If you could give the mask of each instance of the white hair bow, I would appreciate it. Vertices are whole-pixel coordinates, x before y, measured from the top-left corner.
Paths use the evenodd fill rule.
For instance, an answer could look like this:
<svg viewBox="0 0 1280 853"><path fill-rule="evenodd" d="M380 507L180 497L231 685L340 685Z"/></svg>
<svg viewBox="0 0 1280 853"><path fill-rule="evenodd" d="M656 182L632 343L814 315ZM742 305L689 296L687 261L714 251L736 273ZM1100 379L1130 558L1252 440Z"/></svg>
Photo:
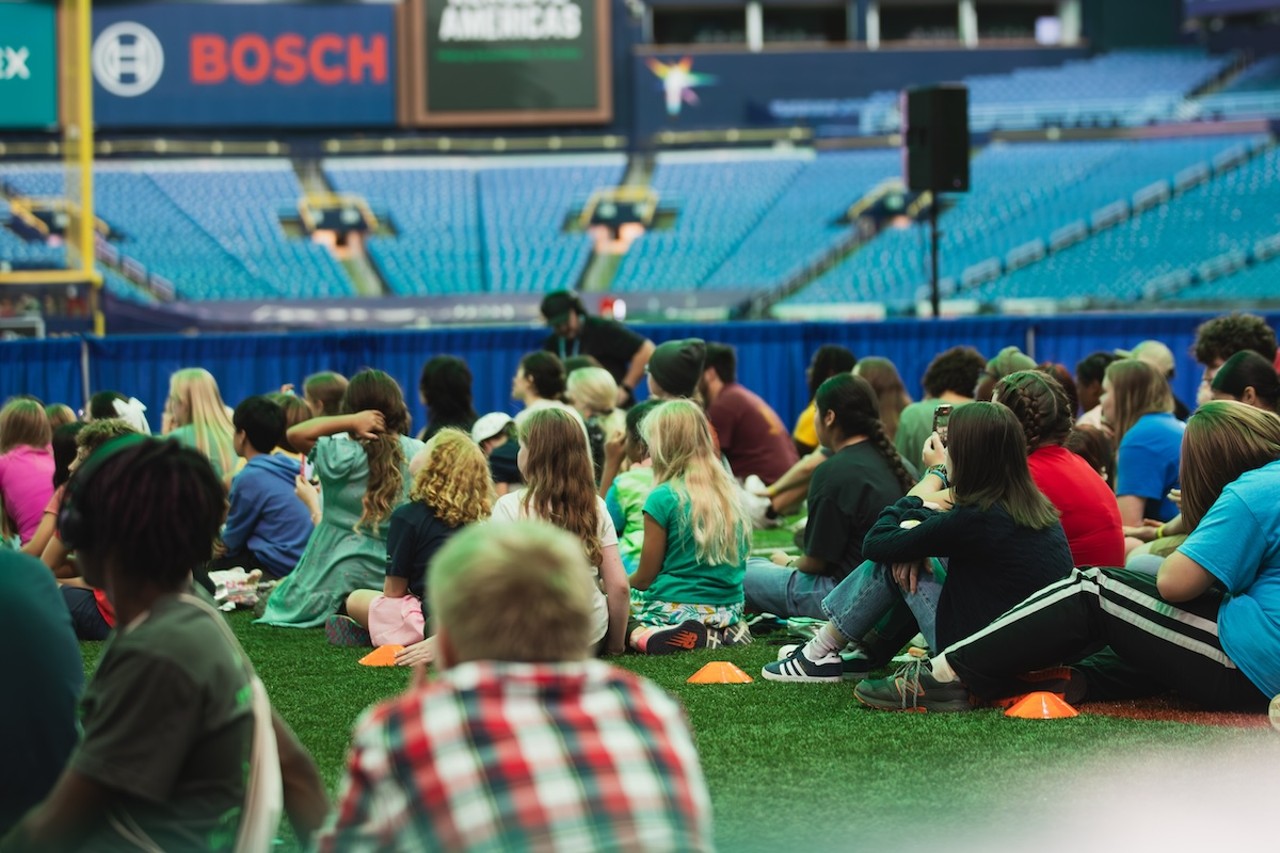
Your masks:
<svg viewBox="0 0 1280 853"><path fill-rule="evenodd" d="M137 397L132 397L127 401L118 398L113 401L113 406L118 417L124 420L139 433L150 436L151 430L145 415L147 408Z"/></svg>

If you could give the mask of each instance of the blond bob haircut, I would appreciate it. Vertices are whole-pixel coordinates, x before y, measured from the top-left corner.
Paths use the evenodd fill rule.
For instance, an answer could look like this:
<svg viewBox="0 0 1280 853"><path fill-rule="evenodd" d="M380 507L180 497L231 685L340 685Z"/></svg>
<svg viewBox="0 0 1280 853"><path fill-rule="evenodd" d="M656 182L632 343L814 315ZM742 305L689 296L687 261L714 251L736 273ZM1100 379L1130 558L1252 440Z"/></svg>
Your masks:
<svg viewBox="0 0 1280 853"><path fill-rule="evenodd" d="M1188 421L1183 438L1180 477L1182 485L1182 515L1187 531L1193 530L1228 485L1244 473L1280 459L1280 418L1269 412L1235 401L1212 401L1201 406Z"/></svg>
<svg viewBox="0 0 1280 853"><path fill-rule="evenodd" d="M174 427L193 426L196 449L216 464L224 472L232 470L235 459L234 442L235 429L213 376L204 368L187 368L176 371L171 377L169 394ZM179 418L177 404L181 404L182 414Z"/></svg>
<svg viewBox="0 0 1280 853"><path fill-rule="evenodd" d="M1105 372L1105 378L1111 382L1115 417L1114 422L1110 424L1114 432L1114 438L1117 448L1125 435L1142 416L1154 413L1171 413L1174 409L1173 396L1167 380L1158 370L1145 362L1135 359L1120 359L1110 363Z"/></svg>
<svg viewBox="0 0 1280 853"><path fill-rule="evenodd" d="M427 574L428 610L452 649L455 663L482 660L526 662L553 662L583 660L589 655L592 621L591 576L580 541L545 521L523 520L512 522L490 522L465 528L450 538L431 561Z"/></svg>
<svg viewBox="0 0 1280 853"><path fill-rule="evenodd" d="M410 499L427 505L442 522L455 528L486 518L490 515L495 497L488 461L479 447L466 433L453 428L439 430L425 447L426 460L417 471L410 492Z"/></svg>
<svg viewBox="0 0 1280 853"><path fill-rule="evenodd" d="M0 411L0 453L5 453L16 447L24 445L44 449L50 445L52 438L52 429L42 404L33 398L16 398L8 401Z"/></svg>
<svg viewBox="0 0 1280 853"><path fill-rule="evenodd" d="M584 367L573 370L568 376L566 383L566 395L585 417L601 416L605 421L604 426L606 435L625 431L625 413L616 408L616 402L618 386L616 381L606 369L599 367Z"/></svg>

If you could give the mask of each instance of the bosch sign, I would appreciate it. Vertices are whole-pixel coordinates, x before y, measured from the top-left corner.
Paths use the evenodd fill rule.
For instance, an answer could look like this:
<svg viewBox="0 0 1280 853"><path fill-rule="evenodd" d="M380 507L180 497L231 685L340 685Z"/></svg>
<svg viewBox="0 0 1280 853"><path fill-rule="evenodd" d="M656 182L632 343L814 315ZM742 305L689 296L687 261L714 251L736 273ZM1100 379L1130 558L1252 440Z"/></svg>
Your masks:
<svg viewBox="0 0 1280 853"><path fill-rule="evenodd" d="M288 86L297 85L309 79L328 86L363 82L385 83L389 76L388 38L378 34L367 41L360 35L322 34L308 41L296 33L288 33L271 40L259 34L245 34L230 40L218 35L202 34L191 36L190 49L192 82L201 85L217 85L231 80L244 85L257 85L269 81Z"/></svg>
<svg viewBox="0 0 1280 853"><path fill-rule="evenodd" d="M100 5L94 12L93 70L98 86L95 103L98 123L103 126L276 126L393 125L395 120L393 9L388 6L298 4L236 7L234 16L218 5L167 3L132 6Z"/></svg>

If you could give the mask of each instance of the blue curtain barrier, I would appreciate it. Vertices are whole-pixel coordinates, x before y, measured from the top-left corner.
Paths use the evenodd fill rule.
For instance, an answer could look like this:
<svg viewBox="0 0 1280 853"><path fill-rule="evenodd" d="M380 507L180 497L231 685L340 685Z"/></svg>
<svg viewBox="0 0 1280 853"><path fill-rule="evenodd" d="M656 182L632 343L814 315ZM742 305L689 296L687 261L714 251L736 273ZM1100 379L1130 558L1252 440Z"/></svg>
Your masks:
<svg viewBox="0 0 1280 853"><path fill-rule="evenodd" d="M112 388L146 402L153 427L159 429L170 374L183 367L204 366L218 379L225 401L233 405L248 395L275 390L287 382L299 387L307 374L330 369L349 376L367 366L385 370L402 384L416 425L424 424L425 412L416 389L421 364L436 354L453 354L468 360L474 376L476 411L515 410L509 388L521 355L540 346L547 330L527 327L487 327L420 331L162 336L87 337L0 343L0 397L31 393L47 402L64 401L78 408L91 392ZM1213 313L1180 312L1148 314L1108 314L1055 317L982 317L936 321L916 320L852 323L746 323L638 325L634 328L658 342L693 336L737 347L739 382L763 396L790 425L809 397L803 373L813 351L824 343L844 344L860 357L878 355L894 361L914 399L920 397L920 377L935 354L954 345L972 345L989 358L1005 346L1016 345L1038 360L1062 363L1070 370L1089 352L1131 347L1145 338L1165 341L1178 361L1172 387L1179 398L1192 404L1201 372L1190 353L1196 327ZM1280 321L1280 312L1263 315L1274 328Z"/></svg>

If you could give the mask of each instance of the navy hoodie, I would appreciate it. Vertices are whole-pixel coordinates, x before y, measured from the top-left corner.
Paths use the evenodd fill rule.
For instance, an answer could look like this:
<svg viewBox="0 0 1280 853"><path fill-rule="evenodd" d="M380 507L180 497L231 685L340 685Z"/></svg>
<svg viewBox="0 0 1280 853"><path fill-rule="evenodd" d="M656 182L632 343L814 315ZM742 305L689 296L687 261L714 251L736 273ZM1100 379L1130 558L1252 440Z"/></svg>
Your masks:
<svg viewBox="0 0 1280 853"><path fill-rule="evenodd" d="M295 568L313 530L309 510L295 494L295 478L301 468L297 460L282 455L263 454L250 459L233 480L229 498L230 506L222 537L228 554L250 552L265 566L278 576L286 575Z"/></svg>

